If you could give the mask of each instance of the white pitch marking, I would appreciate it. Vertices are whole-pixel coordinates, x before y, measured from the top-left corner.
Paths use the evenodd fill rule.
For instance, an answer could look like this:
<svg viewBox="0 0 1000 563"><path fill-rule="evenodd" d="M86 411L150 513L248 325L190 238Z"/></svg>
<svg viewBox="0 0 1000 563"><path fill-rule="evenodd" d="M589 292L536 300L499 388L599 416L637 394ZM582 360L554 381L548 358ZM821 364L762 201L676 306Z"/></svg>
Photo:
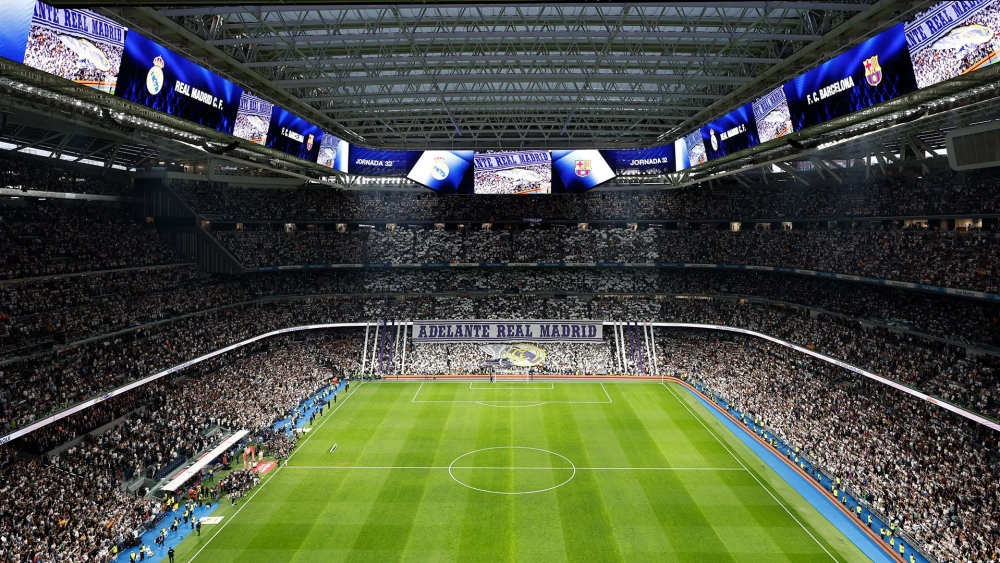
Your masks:
<svg viewBox="0 0 1000 563"><path fill-rule="evenodd" d="M483 406L488 406L500 408L522 408L540 406L547 404L547 402L543 402L530 404L517 404L501 405L486 403L478 401L475 401L475 403Z"/></svg>
<svg viewBox="0 0 1000 563"><path fill-rule="evenodd" d="M525 385L535 385L534 383L528 384L512 382L501 382L485 385L487 386L476 387L475 384L485 382L474 381L470 381L469 390L517 390L521 391L526 390L554 390L554 382L548 382L549 387L530 387Z"/></svg>
<svg viewBox="0 0 1000 563"><path fill-rule="evenodd" d="M282 465L263 483L258 487L254 491L238 508L236 512L231 515L229 520L225 521L215 534L208 538L204 545L192 556L189 562L197 558L200 553L210 544L212 540L220 534L250 502L254 497L284 469L286 469L290 466ZM355 393L351 392L343 399L339 403L337 407L330 411L326 418L317 428L317 430L323 426L346 402ZM289 456L286 461L291 459L301 448L316 433L310 433ZM364 384L363 380L356 388Z"/></svg>
<svg viewBox="0 0 1000 563"><path fill-rule="evenodd" d="M684 467L577 467L577 471L708 471L748 471L744 468ZM405 469L428 470L447 470L450 466L301 466L287 466L286 469L320 469L343 470L386 470ZM481 469L498 470L505 469L528 470L569 470L571 467L514 467L504 466L500 467L478 466L452 466L451 469Z"/></svg>
<svg viewBox="0 0 1000 563"><path fill-rule="evenodd" d="M605 387L604 386L603 382L600 382L600 385L602 389L605 393L609 400L608 402L610 403L614 403L613 402Z"/></svg>
<svg viewBox="0 0 1000 563"><path fill-rule="evenodd" d="M569 459L562 455L551 451L538 448L518 446L499 446L478 449L463 454L452 461L448 468L448 472L454 481L467 488L482 492L495 494L508 495L521 495L539 493L549 491L555 489L564 485L573 479L577 472L576 466ZM547 488L529 491L497 491L475 487L461 481L452 473L453 465L459 460L470 455L485 451L497 450L499 449L508 449L537 451L547 453L561 458L571 465L571 467L561 468L540 468L543 469L572 469L572 474L561 483ZM505 467L501 469L515 469Z"/></svg>
<svg viewBox="0 0 1000 563"><path fill-rule="evenodd" d="M411 402L416 402L416 398L423 386L424 382L421 382Z"/></svg>
<svg viewBox="0 0 1000 563"><path fill-rule="evenodd" d="M688 411L716 440L755 480L789 515L821 548L833 561L839 562L798 519L758 478L755 474L749 471L743 463L718 437L694 412L670 387L663 383L668 390Z"/></svg>

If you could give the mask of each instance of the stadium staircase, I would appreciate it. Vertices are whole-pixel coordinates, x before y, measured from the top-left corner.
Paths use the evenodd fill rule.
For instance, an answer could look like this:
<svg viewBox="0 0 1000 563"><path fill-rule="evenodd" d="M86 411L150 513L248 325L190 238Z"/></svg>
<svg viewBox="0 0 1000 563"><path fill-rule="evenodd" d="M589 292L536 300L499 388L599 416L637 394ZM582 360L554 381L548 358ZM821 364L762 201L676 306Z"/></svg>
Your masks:
<svg viewBox="0 0 1000 563"><path fill-rule="evenodd" d="M212 218L200 216L181 198L165 180L147 180L145 205L148 213L153 217L154 225L161 239L176 250L180 254L196 262L199 268L210 273L236 275L246 271L236 258L207 231Z"/></svg>

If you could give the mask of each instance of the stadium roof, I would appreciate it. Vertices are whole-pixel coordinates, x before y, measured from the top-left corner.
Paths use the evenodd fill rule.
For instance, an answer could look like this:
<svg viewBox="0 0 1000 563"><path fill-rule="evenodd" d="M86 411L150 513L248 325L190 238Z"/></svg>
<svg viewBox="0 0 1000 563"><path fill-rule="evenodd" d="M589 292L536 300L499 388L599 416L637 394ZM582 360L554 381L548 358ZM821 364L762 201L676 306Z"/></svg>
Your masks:
<svg viewBox="0 0 1000 563"><path fill-rule="evenodd" d="M678 138L934 4L934 0L775 2L499 3L414 3L231 5L225 0L208 3L160 1L140 8L119 0L51 2L60 7L86 7L107 15L357 145L390 148L445 148L482 149L638 147L668 142ZM0 128L3 146L36 147L60 158L91 159L127 168L150 158L198 161L217 157L338 186L364 187L364 182L247 142L229 149L232 137L0 58L0 93L10 126ZM615 182L673 188L728 176L742 183L766 181L770 171L795 177L803 162L824 177L836 160L860 159L884 173L904 172L907 166L928 169L924 159L942 159L946 131L1000 116L999 64L775 140L674 174L620 179Z"/></svg>
<svg viewBox="0 0 1000 563"><path fill-rule="evenodd" d="M305 115L354 143L378 147L435 148L506 148L586 146L640 146L673 139L775 85L913 13L927 2L840 1L813 2L437 3L298 5L205 5L178 7L163 3L154 9L109 5L102 11L285 107Z"/></svg>

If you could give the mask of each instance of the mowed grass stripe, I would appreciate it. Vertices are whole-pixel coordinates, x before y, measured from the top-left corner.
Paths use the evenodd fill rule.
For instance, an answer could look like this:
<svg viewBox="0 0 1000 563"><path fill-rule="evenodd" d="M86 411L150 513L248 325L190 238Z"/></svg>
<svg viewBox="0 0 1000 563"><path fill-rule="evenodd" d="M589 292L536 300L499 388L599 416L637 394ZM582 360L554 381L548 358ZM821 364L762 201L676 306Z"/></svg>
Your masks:
<svg viewBox="0 0 1000 563"><path fill-rule="evenodd" d="M626 561L618 542L603 492L598 485L598 477L594 471L578 471L573 480L555 491L558 504L558 514L566 561ZM577 416L603 417L598 405L554 405L543 410L545 434L548 449L569 455L574 464L586 467L591 465L584 437L577 423Z"/></svg>
<svg viewBox="0 0 1000 563"><path fill-rule="evenodd" d="M395 469L387 472L372 509L354 541L351 552L346 560L350 562L381 562L402 560L412 532L416 524L416 515L425 498L427 483L432 477L429 469ZM434 466L443 435L441 428L445 426L452 409L443 409L433 404L422 404L412 416L404 418L409 426L396 457L395 465ZM407 411L413 407L398 405ZM397 426L394 431L401 432L402 428Z"/></svg>
<svg viewBox="0 0 1000 563"><path fill-rule="evenodd" d="M515 516L514 528L515 534L512 538L512 561L529 563L573 560L567 552L565 537L569 531L561 519L561 505L553 500L550 492L538 494L517 495L511 498ZM538 489L554 486L570 477L573 473L567 468L570 463L542 451L504 450L514 467L531 464L551 469L525 470L512 470L503 472L514 490ZM513 433L509 446L529 447L565 454L558 447L554 447L547 432L548 413L564 410L562 405L547 406L529 409L511 409ZM490 498L503 495L484 494Z"/></svg>
<svg viewBox="0 0 1000 563"><path fill-rule="evenodd" d="M292 560L291 555L297 556L295 545L300 544L308 533L308 527L303 526L299 514L301 510L322 509L329 498L328 480L316 481L307 477L278 478L266 488L252 492L253 506L246 510L240 510L238 526L229 526L212 536L210 547L197 559L209 561L243 561L248 557L263 562ZM376 394L377 386L356 388L361 394ZM302 446L309 448L318 439L314 436ZM322 495L315 494L315 487L325 488ZM352 411L348 409L338 409L338 413ZM238 502L249 502L248 497ZM277 473L268 479L277 478Z"/></svg>
<svg viewBox="0 0 1000 563"><path fill-rule="evenodd" d="M779 547L771 553L777 559L779 553L787 561L841 561L834 554L835 548L822 541L817 531L805 522L804 518L794 509L782 504L773 496L774 492L755 470L754 465L760 463L759 458L749 459L729 448L726 453L732 458L738 459L748 471L742 474L731 474L719 475L719 479L730 482L730 488L741 492L737 497L742 504L741 517L746 521L755 523L758 530L763 532ZM680 408L668 407L678 418L688 418L694 421L702 431L711 436L709 422L715 423L700 403L694 402L695 408L683 401L684 395L690 396L687 390L674 383L670 383L670 397ZM723 446L718 433L713 438L719 446ZM737 539L741 539L742 534L730 533ZM732 433L727 430L723 430L727 435Z"/></svg>
<svg viewBox="0 0 1000 563"><path fill-rule="evenodd" d="M294 488L286 491L287 497L279 510L273 512L264 530L256 535L250 543L250 551L242 559L253 558L260 549L266 550L282 545L292 561L306 562L329 557L332 551L341 550L340 557L354 553L352 541L360 532L360 523L370 511L377 507L377 491L388 476L387 472L369 474L353 471L336 479L308 479L300 481ZM357 424L358 420L365 420L365 424L376 424L381 427L394 418L395 407L403 398L400 390L374 385L358 387L355 392L365 391L364 400L354 407L348 424ZM315 455L330 459L329 449L332 442L339 440L344 427L340 424L326 424L316 429L305 446L312 446ZM375 435L347 438L362 455L370 448L383 447L387 444ZM337 529L336 541L331 541L331 531ZM301 463L300 458L296 457L289 463ZM303 519L302 514L310 515L309 519ZM363 397L353 397L355 401Z"/></svg>
<svg viewBox="0 0 1000 563"><path fill-rule="evenodd" d="M687 489L676 472L636 472L635 477L656 513L657 519L664 533L673 538L674 553L679 561L701 561L707 552L713 554L716 561L736 561L695 498ZM628 401L623 398L602 408L610 423L610 427L631 465L657 467L666 466L670 463L660 450L655 441Z"/></svg>
<svg viewBox="0 0 1000 563"><path fill-rule="evenodd" d="M465 510L461 521L459 550L455 561L474 563L485 561L514 561L513 538L515 527L514 496L484 494L456 484L465 500ZM505 445L512 445L514 409L483 407L472 404L457 404L452 407L464 413L480 409L477 426L468 428L477 437L473 450Z"/></svg>

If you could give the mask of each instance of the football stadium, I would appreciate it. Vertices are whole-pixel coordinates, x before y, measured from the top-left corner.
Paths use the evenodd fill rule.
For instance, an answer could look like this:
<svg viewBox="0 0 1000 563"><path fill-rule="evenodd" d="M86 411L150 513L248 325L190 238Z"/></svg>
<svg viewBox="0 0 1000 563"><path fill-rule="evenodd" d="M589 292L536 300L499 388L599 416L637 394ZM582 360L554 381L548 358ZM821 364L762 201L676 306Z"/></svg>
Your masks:
<svg viewBox="0 0 1000 563"><path fill-rule="evenodd" d="M473 562L773 562L1000 563L1000 66L1000 0L822 0L807 2L434 1L4 0L0 10L0 563Z"/></svg>

